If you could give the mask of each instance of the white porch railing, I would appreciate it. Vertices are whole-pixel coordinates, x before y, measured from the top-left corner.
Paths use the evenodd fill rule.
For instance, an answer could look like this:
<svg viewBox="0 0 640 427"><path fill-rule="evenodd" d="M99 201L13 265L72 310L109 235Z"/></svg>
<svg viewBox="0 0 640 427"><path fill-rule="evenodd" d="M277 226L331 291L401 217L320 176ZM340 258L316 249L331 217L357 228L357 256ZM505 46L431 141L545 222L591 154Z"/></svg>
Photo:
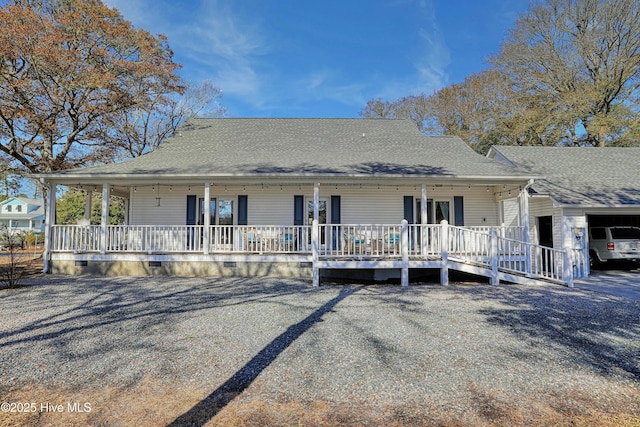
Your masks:
<svg viewBox="0 0 640 427"><path fill-rule="evenodd" d="M202 243L202 238L203 226L107 226L107 237L106 252L140 252L155 253L159 252L170 253L179 253L202 252L203 248Z"/></svg>
<svg viewBox="0 0 640 427"><path fill-rule="evenodd" d="M571 260L565 251L544 247L508 237L522 235L521 227L459 227L443 224L334 224L317 226L317 251L314 251L312 226L210 226L206 234L203 226L99 226L53 225L51 229L51 252L96 252L115 253L132 252L155 253L230 253L253 254L312 254L314 259L354 259L358 260L395 259L407 264L412 260L441 260L446 264L448 260L472 264L497 273L498 271L568 283L572 276Z"/></svg>
<svg viewBox="0 0 640 427"><path fill-rule="evenodd" d="M476 264L488 268L494 268L502 272L521 274L531 277L563 282L567 273L565 269L567 259L565 251L551 248L500 236L500 230L494 229L484 232L480 231L476 228L469 229L461 227L448 226L449 240L448 255L449 259L457 259Z"/></svg>
<svg viewBox="0 0 640 427"><path fill-rule="evenodd" d="M95 226L61 225L55 225L51 227L51 250L54 252L96 252L100 251L100 246L101 226Z"/></svg>
<svg viewBox="0 0 640 427"><path fill-rule="evenodd" d="M402 257L401 242L402 225L396 224L351 224L327 225L321 224L319 228L320 243L319 257L324 258L330 257L383 258ZM442 225L427 225L411 224L407 226L408 256L412 258L420 257L439 256L441 251L440 245Z"/></svg>
<svg viewBox="0 0 640 427"><path fill-rule="evenodd" d="M278 253L307 254L311 252L310 245L311 226L222 226L210 226L210 252L259 253Z"/></svg>
<svg viewBox="0 0 640 427"><path fill-rule="evenodd" d="M515 240L524 241L524 227L520 226L471 226L464 229L466 229L482 233L489 234L490 232L495 231L499 237Z"/></svg>

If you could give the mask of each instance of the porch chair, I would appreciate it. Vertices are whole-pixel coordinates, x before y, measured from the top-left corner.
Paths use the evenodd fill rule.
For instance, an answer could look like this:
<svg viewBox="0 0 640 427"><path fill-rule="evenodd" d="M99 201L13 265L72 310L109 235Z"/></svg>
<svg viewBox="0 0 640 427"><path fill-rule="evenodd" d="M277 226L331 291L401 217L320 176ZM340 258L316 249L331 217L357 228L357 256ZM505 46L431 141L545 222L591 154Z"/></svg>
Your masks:
<svg viewBox="0 0 640 427"><path fill-rule="evenodd" d="M348 254L361 254L365 253L366 245L366 237L359 234L354 229L344 231L344 239L346 243L345 247L348 248Z"/></svg>
<svg viewBox="0 0 640 427"><path fill-rule="evenodd" d="M285 252L291 252L295 250L296 244L296 233L289 231L285 232L279 233L278 240L278 250Z"/></svg>
<svg viewBox="0 0 640 427"><path fill-rule="evenodd" d="M243 231L241 234L244 242L245 250L250 251L261 251L262 247L262 241L260 235L255 228L254 228Z"/></svg>
<svg viewBox="0 0 640 427"><path fill-rule="evenodd" d="M385 234L383 241L383 249L382 247L383 252L394 254L399 254L400 250L399 251L400 241L400 232L390 232Z"/></svg>

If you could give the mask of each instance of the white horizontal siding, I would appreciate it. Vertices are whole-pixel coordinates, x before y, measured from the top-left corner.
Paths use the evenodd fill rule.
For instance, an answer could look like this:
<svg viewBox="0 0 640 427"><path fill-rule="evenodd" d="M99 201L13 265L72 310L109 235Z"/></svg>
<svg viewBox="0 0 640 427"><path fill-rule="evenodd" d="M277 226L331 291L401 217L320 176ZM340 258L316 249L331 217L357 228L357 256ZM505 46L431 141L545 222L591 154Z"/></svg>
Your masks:
<svg viewBox="0 0 640 427"><path fill-rule="evenodd" d="M294 195L304 195L313 198L313 188L310 195L308 185L306 191L295 187L283 187L281 191L278 186L264 189L249 189L245 193L248 197L248 223L256 225L293 225L294 221Z"/></svg>
<svg viewBox="0 0 640 427"><path fill-rule="evenodd" d="M347 188L340 191L332 189L332 192L341 196L341 217L342 223L349 224L367 223L378 224L400 224L404 217L403 193L393 188L378 189L374 187L364 188L353 187L355 188Z"/></svg>
<svg viewBox="0 0 640 427"><path fill-rule="evenodd" d="M519 226L519 201L516 197L511 199L504 200L502 201L503 217L503 225L508 226Z"/></svg>
<svg viewBox="0 0 640 427"><path fill-rule="evenodd" d="M412 196L420 200L421 186L400 187L386 186L379 189L375 186L336 186L322 184L320 188L320 198L328 202L328 219L330 220L331 196L341 196L341 223L400 223L404 217L404 196ZM294 195L301 195L305 196L305 209L309 200L313 200L313 185L297 185L244 186L224 186L212 185L210 193L212 198L234 200L234 219L237 223L237 195L248 195L248 223L258 225L292 225L294 221ZM132 188L130 203L130 225L184 225L186 221L186 205L187 195L195 195L199 200L204 194L204 186L168 186L162 185L158 195L158 188L149 186ZM450 205L452 223L454 216L453 196L462 196L464 201L464 224L469 226L498 225L498 204L495 200L493 194L486 191L485 187L437 187L427 186L428 199L449 201ZM160 197L160 207L156 206L156 197ZM415 218L419 219L419 212L415 212Z"/></svg>
<svg viewBox="0 0 640 427"><path fill-rule="evenodd" d="M134 187L130 195L130 206L129 208L131 225L182 225L186 224L186 200L187 188L162 186L158 194L158 187ZM156 206L156 197L160 197L160 207Z"/></svg>
<svg viewBox="0 0 640 427"><path fill-rule="evenodd" d="M496 202L492 193L486 191L484 187L479 188L474 187L460 191L455 195L464 197L464 226L495 226L499 225L499 221L498 214L500 205Z"/></svg>
<svg viewBox="0 0 640 427"><path fill-rule="evenodd" d="M539 243L538 217L552 216L552 223L553 242L554 248L563 248L562 233L562 225L563 221L561 209L553 207L553 203L551 199L546 197L545 198L533 197L529 199L530 221L530 227L531 241L535 243Z"/></svg>

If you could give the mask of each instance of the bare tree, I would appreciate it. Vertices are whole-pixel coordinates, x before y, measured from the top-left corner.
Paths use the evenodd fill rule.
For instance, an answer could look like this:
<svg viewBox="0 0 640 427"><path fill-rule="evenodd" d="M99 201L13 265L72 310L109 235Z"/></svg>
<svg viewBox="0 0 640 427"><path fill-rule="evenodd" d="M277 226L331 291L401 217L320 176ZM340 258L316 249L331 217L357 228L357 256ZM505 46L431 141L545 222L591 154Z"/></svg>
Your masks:
<svg viewBox="0 0 640 427"><path fill-rule="evenodd" d="M385 101L380 98L376 98L368 101L366 105L359 113L361 117L370 118L375 118L388 119L397 118L396 113L396 106L394 102Z"/></svg>
<svg viewBox="0 0 640 427"><path fill-rule="evenodd" d="M407 119L412 120L421 131L425 131L425 124L430 118L432 114L427 95L421 94L416 96L412 95L393 101L385 101L380 98L368 101L366 106L359 113L360 117L371 118L396 119Z"/></svg>
<svg viewBox="0 0 640 427"><path fill-rule="evenodd" d="M537 112L535 119L553 137L570 144L601 146L609 144L626 144L638 137L639 127L638 119L639 105L638 93L640 86L640 3L636 0L547 0L543 3L532 3L529 12L518 19L514 29L510 31L498 54L492 61L510 78L521 101Z"/></svg>
<svg viewBox="0 0 640 427"><path fill-rule="evenodd" d="M471 75L461 83L452 85L437 91L428 96L423 94L405 97L392 102L387 102L380 100L370 101L367 108L360 113L366 117L376 117L377 112L383 111L387 117L411 119L421 131L428 135L454 135L460 137L476 150L483 153L493 144L520 144L535 143L531 137L537 133L524 119L526 109L518 103L509 81L493 67L480 73Z"/></svg>
<svg viewBox="0 0 640 427"><path fill-rule="evenodd" d="M171 136L179 125L189 118L196 116L204 116L208 117L223 116L227 110L218 103L222 95L221 90L208 80L198 84L183 84L186 88L184 94L158 94L150 97L148 103L140 106L122 111L115 115L113 121L109 122L103 130L101 137L109 146L117 147L130 157L137 157L145 153L156 149L166 137Z"/></svg>
<svg viewBox="0 0 640 427"><path fill-rule="evenodd" d="M24 249L25 236L3 224L0 228L0 240L1 250L7 251L0 262L0 288L7 288L11 289L17 287L20 281L27 272L27 268L30 263L27 255L21 250Z"/></svg>

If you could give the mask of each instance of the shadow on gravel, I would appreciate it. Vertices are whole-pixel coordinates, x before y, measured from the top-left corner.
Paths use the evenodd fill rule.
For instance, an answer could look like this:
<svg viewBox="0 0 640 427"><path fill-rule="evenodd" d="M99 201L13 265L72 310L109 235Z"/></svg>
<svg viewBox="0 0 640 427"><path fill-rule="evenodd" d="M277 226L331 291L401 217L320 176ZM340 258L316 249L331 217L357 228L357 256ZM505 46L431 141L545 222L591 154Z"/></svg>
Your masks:
<svg viewBox="0 0 640 427"><path fill-rule="evenodd" d="M248 279L214 280L207 284L199 283L191 286L187 279L171 278L177 285L173 288L163 284L156 287L148 286L150 278L112 278L105 280L93 277L77 279L77 285L56 288L55 284L42 286L25 285L28 294L24 297L17 293L0 295L0 304L11 305L13 313L19 313L37 310L33 301L47 301L45 314L20 328L0 331L0 344L4 347L35 342L72 339L74 333L113 327L122 327L133 321L141 322L141 327L170 323L171 316L186 313L194 313L212 308L246 304L253 302L268 302L289 294L302 294L313 291L310 286L299 281L279 282L264 280L262 285L256 285L256 281ZM108 349L104 347L99 351L103 352Z"/></svg>
<svg viewBox="0 0 640 427"><path fill-rule="evenodd" d="M186 412L175 419L168 427L189 426L202 426L208 422L236 397L249 387L258 376L288 347L315 324L321 321L323 316L330 311L341 301L358 290L360 288L346 287L341 289L339 295L327 302L301 321L291 326L267 345L245 365L217 389Z"/></svg>
<svg viewBox="0 0 640 427"><path fill-rule="evenodd" d="M513 287L505 285L498 288L484 287L468 288L464 291L473 293L475 298L487 300L491 299L507 306L482 310L488 322L507 329L512 333L532 343L533 348L543 342L546 346L563 349L571 354L569 359L602 375L622 375L640 383L640 301L621 299L577 290L561 289L557 290ZM527 358L526 354L517 357Z"/></svg>

